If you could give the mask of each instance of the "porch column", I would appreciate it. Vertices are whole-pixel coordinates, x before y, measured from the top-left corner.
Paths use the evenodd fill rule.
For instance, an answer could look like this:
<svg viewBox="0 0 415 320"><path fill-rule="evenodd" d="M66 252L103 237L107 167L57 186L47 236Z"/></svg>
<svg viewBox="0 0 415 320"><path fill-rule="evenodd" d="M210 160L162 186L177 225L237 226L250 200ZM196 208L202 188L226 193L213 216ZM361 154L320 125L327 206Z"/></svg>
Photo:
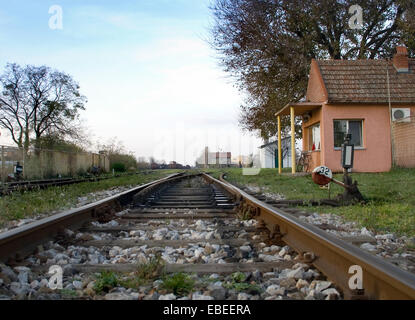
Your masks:
<svg viewBox="0 0 415 320"><path fill-rule="evenodd" d="M291 158L292 170L292 174L295 174L296 172L296 163L295 144L295 111L293 106L291 106L290 109L291 130Z"/></svg>
<svg viewBox="0 0 415 320"><path fill-rule="evenodd" d="M281 118L278 114L277 118L278 120L278 171L280 175L282 172L282 152L281 143L282 145L281 136Z"/></svg>

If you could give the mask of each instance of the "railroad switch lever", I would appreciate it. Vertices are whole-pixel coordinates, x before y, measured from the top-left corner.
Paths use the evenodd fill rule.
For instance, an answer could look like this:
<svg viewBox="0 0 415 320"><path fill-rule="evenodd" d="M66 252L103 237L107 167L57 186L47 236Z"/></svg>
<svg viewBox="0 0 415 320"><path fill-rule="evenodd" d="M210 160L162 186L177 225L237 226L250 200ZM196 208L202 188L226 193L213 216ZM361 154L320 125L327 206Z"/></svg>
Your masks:
<svg viewBox="0 0 415 320"><path fill-rule="evenodd" d="M344 202L349 203L354 201L361 202L365 202L365 200L363 196L360 192L357 186L357 181L353 182L352 177L348 175L347 170L344 173L343 180L343 184L345 188L345 192L343 193L342 198Z"/></svg>
<svg viewBox="0 0 415 320"><path fill-rule="evenodd" d="M352 178L348 174L346 169L343 177L343 182L340 181L333 178L332 171L328 167L324 166L319 166L313 170L312 177L314 182L319 185L326 185L331 182L332 182L341 186L345 189L345 192L339 196L339 201L347 204L355 202L363 202L365 201L357 186L357 181L353 182Z"/></svg>

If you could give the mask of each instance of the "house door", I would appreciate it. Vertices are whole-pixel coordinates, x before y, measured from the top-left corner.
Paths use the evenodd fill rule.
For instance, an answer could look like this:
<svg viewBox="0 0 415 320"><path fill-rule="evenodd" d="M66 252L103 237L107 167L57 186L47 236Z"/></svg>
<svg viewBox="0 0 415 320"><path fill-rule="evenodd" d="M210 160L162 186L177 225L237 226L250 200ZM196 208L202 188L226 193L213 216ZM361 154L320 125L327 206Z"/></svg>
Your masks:
<svg viewBox="0 0 415 320"><path fill-rule="evenodd" d="M275 168L279 168L278 153L278 149L275 149L275 153L274 151L275 157ZM283 158L281 162L281 166L283 169Z"/></svg>

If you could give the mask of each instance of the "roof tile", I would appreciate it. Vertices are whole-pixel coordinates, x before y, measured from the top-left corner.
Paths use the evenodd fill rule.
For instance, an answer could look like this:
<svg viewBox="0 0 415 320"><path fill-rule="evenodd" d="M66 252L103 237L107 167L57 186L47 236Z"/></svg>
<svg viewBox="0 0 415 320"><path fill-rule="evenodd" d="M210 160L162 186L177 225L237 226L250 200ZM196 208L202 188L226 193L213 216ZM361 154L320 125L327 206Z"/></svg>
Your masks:
<svg viewBox="0 0 415 320"><path fill-rule="evenodd" d="M387 67L389 71L389 76L391 99L391 103L415 103L415 59L409 59L409 73L398 73L394 67L391 61L381 60L317 60L325 84L327 89L329 103L348 102L357 103L361 102L368 103L388 103Z"/></svg>

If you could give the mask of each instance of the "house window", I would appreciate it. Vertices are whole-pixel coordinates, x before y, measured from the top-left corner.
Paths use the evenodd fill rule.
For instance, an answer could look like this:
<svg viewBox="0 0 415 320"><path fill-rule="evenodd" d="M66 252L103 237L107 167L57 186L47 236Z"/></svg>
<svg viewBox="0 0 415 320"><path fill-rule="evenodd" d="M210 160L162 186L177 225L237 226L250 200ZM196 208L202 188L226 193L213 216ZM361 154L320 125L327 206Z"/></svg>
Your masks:
<svg viewBox="0 0 415 320"><path fill-rule="evenodd" d="M321 146L320 133L320 123L319 123L309 127L309 150L313 151L316 150L320 150Z"/></svg>
<svg viewBox="0 0 415 320"><path fill-rule="evenodd" d="M350 133L351 135L351 144L354 144L355 147L363 147L362 135L363 121L361 120L334 120L334 147L339 149L344 142L345 134Z"/></svg>

